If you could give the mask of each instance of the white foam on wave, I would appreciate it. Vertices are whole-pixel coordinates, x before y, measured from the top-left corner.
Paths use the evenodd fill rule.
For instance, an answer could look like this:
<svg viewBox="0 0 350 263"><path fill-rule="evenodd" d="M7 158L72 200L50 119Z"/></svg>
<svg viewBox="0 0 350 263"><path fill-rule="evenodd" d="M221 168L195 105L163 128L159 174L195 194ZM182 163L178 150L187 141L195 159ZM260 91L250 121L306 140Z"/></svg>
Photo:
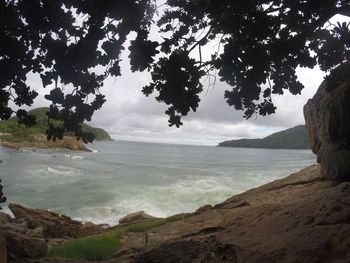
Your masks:
<svg viewBox="0 0 350 263"><path fill-rule="evenodd" d="M233 190L234 179L229 177L224 178L188 176L186 180L182 180L174 183L156 186L141 187L139 186L127 192L127 196L123 194L122 199L120 196L110 202L109 204L102 207L86 207L82 208L77 211L77 219L84 221L91 221L95 223L102 224L106 223L113 226L117 224L119 219L128 214L141 210L153 216L160 217L165 217L185 212L192 212L204 204L215 204L223 201L240 190Z"/></svg>
<svg viewBox="0 0 350 263"><path fill-rule="evenodd" d="M67 158L76 159L85 159L85 157L77 155L73 155L65 154L63 155Z"/></svg>
<svg viewBox="0 0 350 263"><path fill-rule="evenodd" d="M83 222L87 222L90 221L96 224L107 224L113 226L117 225L120 219L125 216L131 213L139 211L144 211L149 214L156 217L165 217L169 215L161 211L156 207L149 203L139 202L141 200L124 200L114 204L110 206L98 207L85 207L78 210L78 214L75 218Z"/></svg>
<svg viewBox="0 0 350 263"><path fill-rule="evenodd" d="M56 169L51 167L47 167L48 172L65 176L69 177L76 176L80 176L80 171L78 170L72 169L68 169L68 171L65 167L65 169L60 167Z"/></svg>
<svg viewBox="0 0 350 263"><path fill-rule="evenodd" d="M101 151L94 149L87 147L85 147L93 153L97 153Z"/></svg>

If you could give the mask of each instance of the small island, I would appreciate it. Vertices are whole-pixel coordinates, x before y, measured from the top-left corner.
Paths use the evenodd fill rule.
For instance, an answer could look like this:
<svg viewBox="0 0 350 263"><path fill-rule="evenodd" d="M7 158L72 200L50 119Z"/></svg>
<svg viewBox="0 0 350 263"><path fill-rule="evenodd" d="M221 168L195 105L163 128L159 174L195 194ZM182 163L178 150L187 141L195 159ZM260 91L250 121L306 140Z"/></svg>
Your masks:
<svg viewBox="0 0 350 263"><path fill-rule="evenodd" d="M18 149L23 148L59 148L71 150L90 151L84 144L82 140L77 140L74 136L68 135L63 138L63 140L52 141L47 140L46 131L48 128L48 119L46 112L49 110L46 106L29 111L28 114L34 115L37 123L34 127L28 128L23 125L18 125L17 117L13 117L6 121L0 121L0 145L6 147ZM109 134L104 130L100 128L96 128L84 123L83 122L82 127L84 131L93 133L96 141L110 141L112 140Z"/></svg>
<svg viewBox="0 0 350 263"><path fill-rule="evenodd" d="M299 125L292 128L278 132L272 134L264 138L260 139L242 139L226 141L222 142L217 145L220 147L228 147L251 148L255 148L278 149L309 149L309 147L307 135L307 131L305 125Z"/></svg>

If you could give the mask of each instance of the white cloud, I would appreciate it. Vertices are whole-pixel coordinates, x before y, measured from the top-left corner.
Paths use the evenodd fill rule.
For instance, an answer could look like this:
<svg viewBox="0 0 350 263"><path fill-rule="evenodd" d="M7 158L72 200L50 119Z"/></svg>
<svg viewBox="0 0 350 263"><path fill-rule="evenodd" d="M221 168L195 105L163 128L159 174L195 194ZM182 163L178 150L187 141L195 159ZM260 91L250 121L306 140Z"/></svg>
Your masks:
<svg viewBox="0 0 350 263"><path fill-rule="evenodd" d="M298 69L297 75L305 87L301 95L294 96L287 91L283 96L274 96L273 100L277 108L276 114L265 117L257 116L247 120L243 119L243 113L235 110L227 105L224 99L224 91L231 88L224 83L217 82L214 88L205 89L201 96L202 100L197 113L191 113L183 119L184 124L181 128L169 127L165 113L166 105L158 103L153 97L145 97L141 92L142 86L150 81L150 73L131 73L126 51L122 57L122 76L117 78L110 78L105 81L105 85L101 90L106 96L107 101L101 110L95 113L91 124L106 129L117 140L136 140L158 142L201 144L215 145L220 141L245 137L249 138L266 136L273 132L304 123L303 112L303 106L313 95L322 81L325 74L318 69ZM48 106L43 96L49 92L41 87L41 79L37 76L31 76L28 81L40 94L34 106Z"/></svg>

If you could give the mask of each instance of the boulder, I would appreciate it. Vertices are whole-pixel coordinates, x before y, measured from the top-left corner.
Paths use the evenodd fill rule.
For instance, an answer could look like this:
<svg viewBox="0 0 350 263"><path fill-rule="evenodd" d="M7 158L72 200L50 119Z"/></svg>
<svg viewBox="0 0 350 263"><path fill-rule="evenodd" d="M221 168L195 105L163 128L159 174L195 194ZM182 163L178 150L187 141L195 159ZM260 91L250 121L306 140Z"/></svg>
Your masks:
<svg viewBox="0 0 350 263"><path fill-rule="evenodd" d="M6 242L4 237L1 231L0 233L0 262L2 263L6 263L7 261L7 251Z"/></svg>
<svg viewBox="0 0 350 263"><path fill-rule="evenodd" d="M132 213L127 215L119 220L119 224L123 225L130 224L141 223L154 220L159 219L159 218L151 216L143 211L137 211L139 212Z"/></svg>
<svg viewBox="0 0 350 263"><path fill-rule="evenodd" d="M32 232L27 229L25 225L21 224L7 223L0 225L0 230L4 237L5 237L8 255L9 259L16 261L19 258L38 258L46 255L48 248L44 238L37 233Z"/></svg>
<svg viewBox="0 0 350 263"><path fill-rule="evenodd" d="M287 177L237 195L230 198L224 202L204 211L187 216L181 220L168 223L137 235L128 234L123 240L119 254L115 254L114 262L238 262L252 263L264 262L349 262L350 254L350 182L344 182L334 186L320 174L319 165L313 165Z"/></svg>
<svg viewBox="0 0 350 263"><path fill-rule="evenodd" d="M5 213L0 211L0 223L9 223L13 221L10 215L9 215Z"/></svg>
<svg viewBox="0 0 350 263"><path fill-rule="evenodd" d="M323 175L335 182L348 181L350 180L350 99L350 61L336 68L331 73L321 85L312 99L310 99L304 107L304 115L311 149L317 156L317 162L321 164L321 170Z"/></svg>
<svg viewBox="0 0 350 263"><path fill-rule="evenodd" d="M84 225L80 222L72 219L70 217L41 209L29 209L17 204L9 204L9 208L12 212L17 220L25 220L28 224L28 228L33 229L40 227L43 229L44 235L45 237L54 238L77 237L81 236L81 232Z"/></svg>
<svg viewBox="0 0 350 263"><path fill-rule="evenodd" d="M80 235L82 236L86 236L98 234L105 232L105 230L109 228L109 227L110 226L106 227L108 225L100 224L102 225L97 225L91 222L87 222L83 224Z"/></svg>

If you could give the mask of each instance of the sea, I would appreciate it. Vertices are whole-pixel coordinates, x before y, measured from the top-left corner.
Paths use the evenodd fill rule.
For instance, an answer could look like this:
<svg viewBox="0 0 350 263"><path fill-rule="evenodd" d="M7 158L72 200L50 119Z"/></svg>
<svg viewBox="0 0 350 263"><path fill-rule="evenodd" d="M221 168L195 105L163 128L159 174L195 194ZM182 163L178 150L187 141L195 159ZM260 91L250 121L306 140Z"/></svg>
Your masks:
<svg viewBox="0 0 350 263"><path fill-rule="evenodd" d="M120 141L113 142L98 142L87 145L93 152L78 152L59 149L41 150L17 150L0 147L0 178L4 187L3 191L8 200L2 208L8 213L7 203L16 203L33 208L41 208L67 215L75 219L102 224L116 225L121 217L134 212L142 210L153 216L164 217L180 213L191 212L206 204L216 204L222 202L231 196L286 176L316 162L315 157L310 150L288 150L233 148L149 143Z"/></svg>

